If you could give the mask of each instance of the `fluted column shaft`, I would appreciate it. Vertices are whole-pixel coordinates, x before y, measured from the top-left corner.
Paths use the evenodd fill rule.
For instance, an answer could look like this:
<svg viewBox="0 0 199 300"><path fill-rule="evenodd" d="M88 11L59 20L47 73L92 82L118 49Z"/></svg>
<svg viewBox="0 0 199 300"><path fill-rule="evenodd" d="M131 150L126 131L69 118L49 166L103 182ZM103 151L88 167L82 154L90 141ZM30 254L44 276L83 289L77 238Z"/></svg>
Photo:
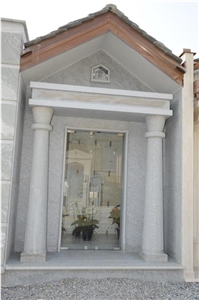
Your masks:
<svg viewBox="0 0 199 300"><path fill-rule="evenodd" d="M147 158L146 187L145 192L145 199L144 220L143 227L142 246L142 250L139 254L147 261L167 261L168 257L163 251L164 246L163 243L163 193L162 170L162 139L165 138L165 134L163 130L165 122L165 116L146 116L146 121L148 132L144 135L148 139Z"/></svg>
<svg viewBox="0 0 199 300"><path fill-rule="evenodd" d="M21 255L21 261L45 261L46 259L47 221L47 202L48 180L48 166L49 144L49 132L52 131L52 127L53 126L49 125L53 114L53 109L46 107L36 107L32 108L35 124L32 125L32 130L34 130L34 137L33 152L31 174L29 196L29 200L26 224L25 240L24 245L24 251Z"/></svg>

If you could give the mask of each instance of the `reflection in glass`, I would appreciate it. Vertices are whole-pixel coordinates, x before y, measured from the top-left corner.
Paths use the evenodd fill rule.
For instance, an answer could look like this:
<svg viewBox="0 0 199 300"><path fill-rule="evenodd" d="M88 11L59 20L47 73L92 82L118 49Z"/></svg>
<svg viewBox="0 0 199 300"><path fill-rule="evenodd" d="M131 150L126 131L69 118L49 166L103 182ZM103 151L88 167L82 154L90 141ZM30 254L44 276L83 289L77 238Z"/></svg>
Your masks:
<svg viewBox="0 0 199 300"><path fill-rule="evenodd" d="M122 134L80 131L67 133L67 143L66 158L63 205L62 218L62 231L61 248L76 249L110 249L119 248L120 244L120 213L121 191L121 181L123 138Z"/></svg>

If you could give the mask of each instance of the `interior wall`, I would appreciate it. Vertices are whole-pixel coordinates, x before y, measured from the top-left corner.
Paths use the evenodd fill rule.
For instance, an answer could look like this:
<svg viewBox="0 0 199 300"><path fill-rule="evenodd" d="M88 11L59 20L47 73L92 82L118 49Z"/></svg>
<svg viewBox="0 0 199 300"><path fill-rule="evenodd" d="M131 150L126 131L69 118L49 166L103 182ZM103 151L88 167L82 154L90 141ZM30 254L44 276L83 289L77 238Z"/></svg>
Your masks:
<svg viewBox="0 0 199 300"><path fill-rule="evenodd" d="M171 103L171 108L173 111L173 116L167 119L165 128L166 138L164 141L164 150L165 154L164 167L164 217L165 239L165 252L177 260L177 262L181 263L182 257L182 116L182 90L178 90L173 96L174 97Z"/></svg>

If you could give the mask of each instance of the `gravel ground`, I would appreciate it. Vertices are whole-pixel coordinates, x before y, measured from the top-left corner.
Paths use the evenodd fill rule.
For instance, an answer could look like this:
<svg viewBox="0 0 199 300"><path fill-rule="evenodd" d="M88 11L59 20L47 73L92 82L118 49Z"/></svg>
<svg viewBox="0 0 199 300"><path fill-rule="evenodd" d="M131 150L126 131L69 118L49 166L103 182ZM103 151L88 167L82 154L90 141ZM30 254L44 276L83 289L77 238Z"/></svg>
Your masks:
<svg viewBox="0 0 199 300"><path fill-rule="evenodd" d="M2 288L1 294L2 300L9 299L16 300L21 299L30 300L34 299L35 300L85 300L118 300L125 299L123 300L156 299L167 299L171 300L191 299L189 300L199 299L199 283L164 283L144 282L127 279L101 279L95 280L73 279L67 279L49 283L21 286L6 288Z"/></svg>

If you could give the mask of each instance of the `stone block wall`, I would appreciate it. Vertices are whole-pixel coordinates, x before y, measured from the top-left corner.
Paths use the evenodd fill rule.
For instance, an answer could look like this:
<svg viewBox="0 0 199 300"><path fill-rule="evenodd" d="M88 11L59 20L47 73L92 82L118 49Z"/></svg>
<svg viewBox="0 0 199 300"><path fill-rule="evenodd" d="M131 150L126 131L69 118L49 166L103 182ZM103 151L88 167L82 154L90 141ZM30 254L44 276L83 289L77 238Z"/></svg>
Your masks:
<svg viewBox="0 0 199 300"><path fill-rule="evenodd" d="M49 174L48 197L48 222L47 249L50 253L58 251L58 245L60 226L60 211L63 204L62 193L62 179L65 135L65 128L98 128L102 131L108 129L122 131L129 131L128 140L128 154L127 171L128 175L127 182L127 197L126 230L126 251L138 253L141 247L143 215L145 185L146 163L146 152L147 142L144 136L146 131L146 125L142 122L130 122L96 119L64 117L54 115L51 123L54 129L50 134L49 159ZM23 251L29 191L30 173L32 154L33 137L34 133L31 129L33 122L32 112L27 103L24 121L24 136L22 150L21 173L20 181L19 198L17 213L16 233L15 246L15 251L19 252Z"/></svg>
<svg viewBox="0 0 199 300"><path fill-rule="evenodd" d="M177 262L181 263L182 259L182 201L181 203L182 195L182 128L182 90L178 90L173 96L173 100L171 102L171 108L173 111L173 116L167 119L165 128L166 138L164 141L164 150L165 154L164 169L164 217L165 239L165 252L175 259Z"/></svg>
<svg viewBox="0 0 199 300"><path fill-rule="evenodd" d="M1 42L2 46L1 53L1 72L2 76L1 87L1 166L1 232L2 236L1 251L1 267L3 272L6 259L14 249L14 237L16 213L19 179L19 170L21 151L22 130L23 126L24 105L23 101L24 97L24 88L20 73L20 58L22 47L22 45L28 38L25 22L8 19L1 19L1 25L2 29Z"/></svg>

